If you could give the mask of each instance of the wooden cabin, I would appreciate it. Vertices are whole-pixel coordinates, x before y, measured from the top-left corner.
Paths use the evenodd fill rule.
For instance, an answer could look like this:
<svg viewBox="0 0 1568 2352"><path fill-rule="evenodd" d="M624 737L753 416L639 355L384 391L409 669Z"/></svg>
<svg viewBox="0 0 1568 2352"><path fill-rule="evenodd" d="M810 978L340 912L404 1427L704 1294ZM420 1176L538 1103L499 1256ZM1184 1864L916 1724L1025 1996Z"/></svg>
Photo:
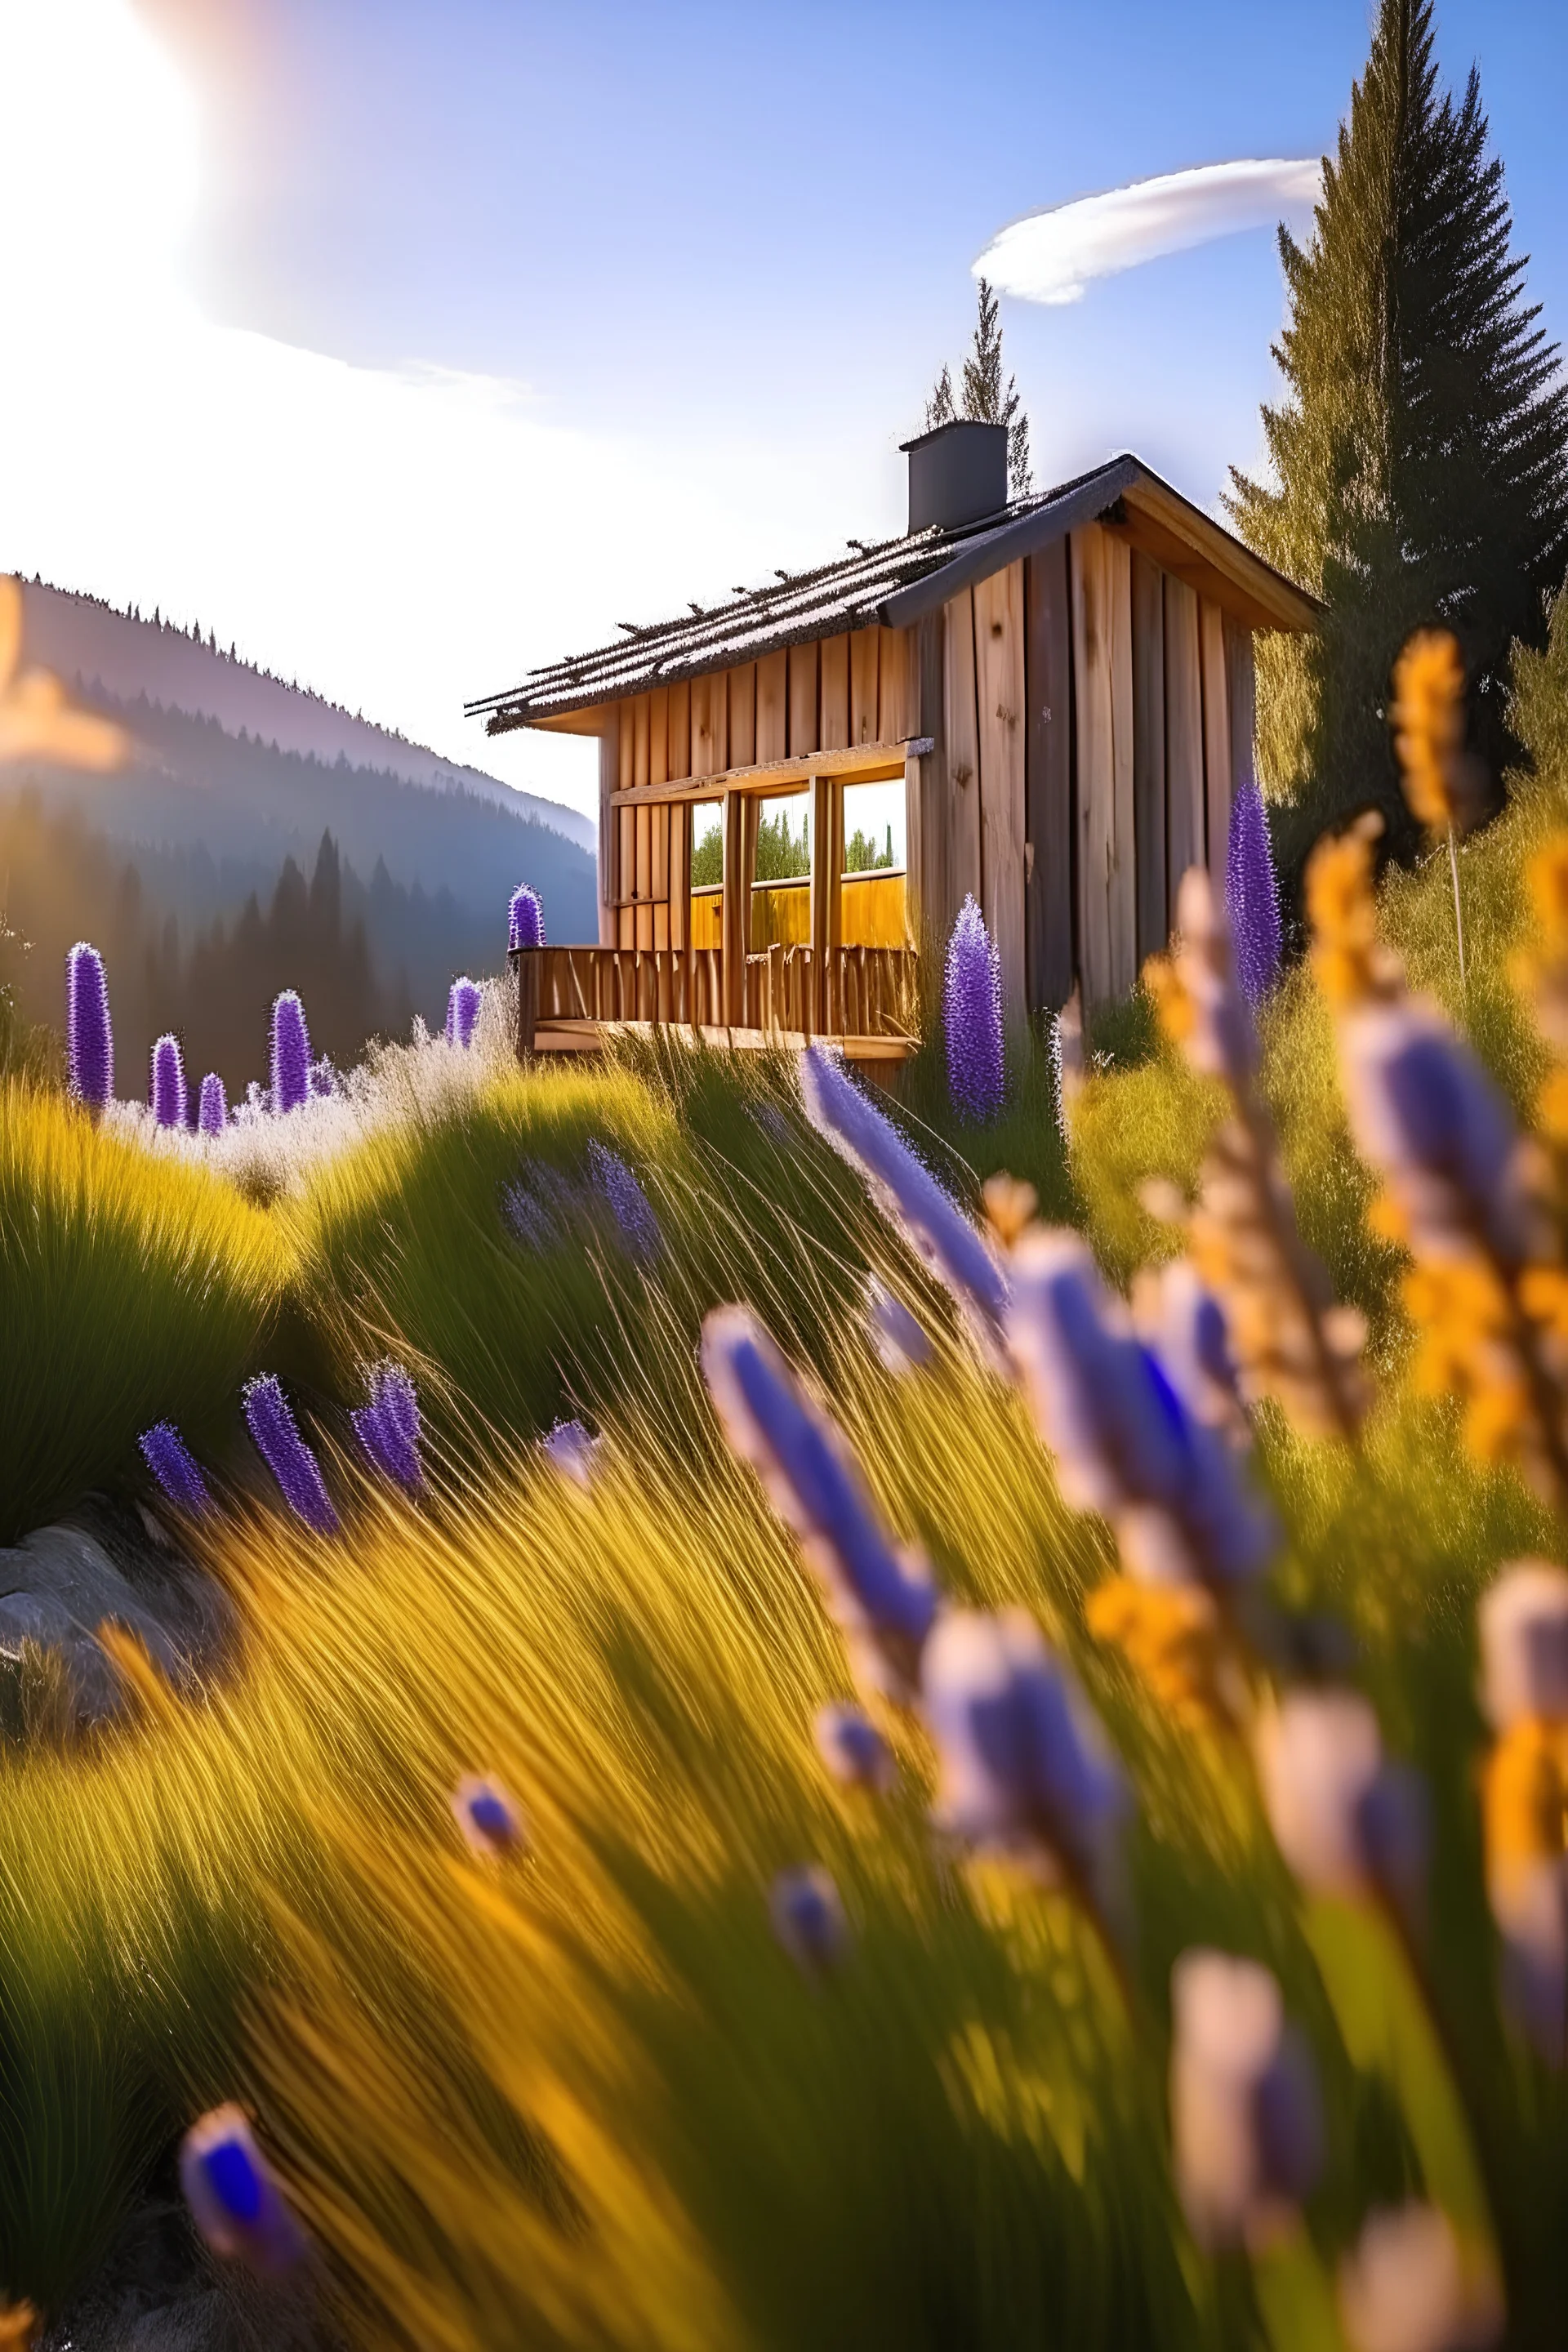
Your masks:
<svg viewBox="0 0 1568 2352"><path fill-rule="evenodd" d="M853 1059L897 1058L910 1050L917 1024L919 951L940 952L966 894L978 900L999 954L1008 1024L1059 1008L1078 982L1091 1006L1130 990L1143 957L1167 939L1180 876L1194 861L1223 866L1232 796L1253 761L1255 631L1312 627L1316 603L1129 454L1037 498L1007 499L1005 429L959 421L910 442L907 534L770 583L532 673L517 688L468 705L493 733L522 726L595 736L600 743L598 947L535 950L520 958L521 1045L542 1051L590 1046L608 1020L689 1024L746 1042L834 1035Z"/></svg>

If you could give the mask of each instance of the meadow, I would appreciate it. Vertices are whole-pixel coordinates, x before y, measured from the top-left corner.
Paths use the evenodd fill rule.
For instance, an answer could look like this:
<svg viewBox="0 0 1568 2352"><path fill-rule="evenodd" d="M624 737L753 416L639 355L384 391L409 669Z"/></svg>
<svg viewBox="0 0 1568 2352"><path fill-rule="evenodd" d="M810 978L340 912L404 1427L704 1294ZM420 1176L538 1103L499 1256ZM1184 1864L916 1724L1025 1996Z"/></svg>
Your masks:
<svg viewBox="0 0 1568 2352"><path fill-rule="evenodd" d="M1265 2346L1302 2352L1558 2343L1568 2282L1562 1865L1568 1612L1549 1579L1520 1638L1477 1612L1514 1561L1563 1557L1557 1295L1507 1321L1568 1230L1552 1023L1568 943L1547 889L1568 783L1545 745L1538 776L1460 856L1468 975L1460 984L1446 855L1370 892L1354 845L1321 880L1316 944L1260 1011L1258 1071L1236 1073L1235 993L1201 935L1058 1076L1043 1045L1016 1060L994 1118L956 1118L935 1042L869 1116L787 1060L628 1046L590 1071L510 1065L503 991L491 990L471 1045L383 1048L332 1097L201 1139L121 1107L95 1123L37 1068L12 1076L0 1113L1 1541L102 1494L147 1507L233 1599L241 1639L200 1692L177 1693L121 1639L122 1717L73 1739L38 1703L39 1661L15 1662L0 1717L0 2287L58 2313L199 2113L240 2101L303 2229L326 2325L363 2347ZM247 1433L241 1391L259 1372L279 1377L340 1522L322 1535L292 1515ZM1424 1114L1394 1131L1366 1114L1371 1025L1438 1021ZM408 1494L367 1460L352 1417L388 1359L417 1390L421 1483ZM196 1517L159 1495L137 1442L158 1421L178 1424L213 1494ZM1238 1106L1279 1139L1274 1176L1237 1208L1213 1160ZM1186 1249L1228 1323L1239 1381L1171 1269ZM1524 1186L1537 1216L1527 1249L1482 1213ZM1480 1220L1445 1257L1458 1200Z"/></svg>

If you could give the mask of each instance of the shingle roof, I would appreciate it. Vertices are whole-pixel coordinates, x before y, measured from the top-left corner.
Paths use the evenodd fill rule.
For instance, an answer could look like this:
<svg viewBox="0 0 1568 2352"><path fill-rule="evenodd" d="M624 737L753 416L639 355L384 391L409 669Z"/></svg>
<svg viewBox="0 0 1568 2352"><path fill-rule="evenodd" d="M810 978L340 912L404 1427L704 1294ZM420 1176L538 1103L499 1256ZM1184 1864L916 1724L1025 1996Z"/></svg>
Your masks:
<svg viewBox="0 0 1568 2352"><path fill-rule="evenodd" d="M958 529L932 529L866 547L814 570L786 575L706 611L694 607L677 620L626 631L616 642L532 671L518 687L469 702L465 714L486 717L488 733L506 731L744 662L785 646L873 624L906 626L971 583L1106 512L1123 495L1147 486L1181 509L1207 537L1229 538L1131 456L1122 456L1037 497L1014 501L998 513ZM1279 586L1281 607L1310 605L1303 593L1230 540L1251 571Z"/></svg>

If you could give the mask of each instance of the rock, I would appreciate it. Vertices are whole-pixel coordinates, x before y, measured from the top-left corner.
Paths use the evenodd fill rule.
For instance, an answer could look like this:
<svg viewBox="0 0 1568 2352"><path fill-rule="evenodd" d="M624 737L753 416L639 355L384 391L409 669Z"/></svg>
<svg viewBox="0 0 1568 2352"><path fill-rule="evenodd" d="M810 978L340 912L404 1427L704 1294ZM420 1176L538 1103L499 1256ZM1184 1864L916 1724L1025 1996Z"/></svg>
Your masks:
<svg viewBox="0 0 1568 2352"><path fill-rule="evenodd" d="M47 2330L39 2352L329 2352L330 2339L319 2315L313 2280L306 2273L275 2284L255 2279L239 2268L214 2261L195 2236L181 2201L152 2194L134 2210L104 2263L82 2292Z"/></svg>
<svg viewBox="0 0 1568 2352"><path fill-rule="evenodd" d="M157 1666L176 1688L191 1689L217 1664L234 1630L234 1612L226 1596L214 1581L171 1549L154 1550L146 1537L103 1514L97 1528L61 1525L37 1530L15 1549L0 1549L0 1664L24 1683L30 1669L29 1649L57 1656L62 1666L75 1728L88 1728L117 1714L123 1698L118 1676L96 1633L105 1622L120 1624L138 1637Z"/></svg>

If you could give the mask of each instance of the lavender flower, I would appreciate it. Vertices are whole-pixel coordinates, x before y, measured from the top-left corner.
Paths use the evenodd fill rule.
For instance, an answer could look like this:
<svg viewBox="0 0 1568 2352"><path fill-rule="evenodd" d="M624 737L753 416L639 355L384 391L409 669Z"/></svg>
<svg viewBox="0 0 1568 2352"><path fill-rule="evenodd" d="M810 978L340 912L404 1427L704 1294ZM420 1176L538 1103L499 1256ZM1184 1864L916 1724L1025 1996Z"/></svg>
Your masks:
<svg viewBox="0 0 1568 2352"><path fill-rule="evenodd" d="M403 1368L390 1361L374 1368L369 1378L370 1402L352 1412L351 1418L357 1438L372 1465L395 1482L416 1493L424 1484L419 1453L420 1422L416 1393L412 1379Z"/></svg>
<svg viewBox="0 0 1568 2352"><path fill-rule="evenodd" d="M1376 1717L1370 1705L1354 1692L1331 1690L1292 1690L1261 1720L1258 1740L1260 1781L1270 1825L1286 1863L1309 1893L1352 1899L1382 1895L1408 1915L1418 1898L1426 1861L1426 1819L1422 1785L1412 1772L1385 1762Z"/></svg>
<svg viewBox="0 0 1568 2352"><path fill-rule="evenodd" d="M647 1267L658 1257L661 1245L660 1229L651 1203L637 1175L618 1155L595 1140L589 1142L587 1154L592 1181L609 1208L623 1247L635 1263Z"/></svg>
<svg viewBox="0 0 1568 2352"><path fill-rule="evenodd" d="M466 975L453 981L449 992L445 1032L447 1045L466 1051L470 1045L481 1007L482 992L479 985Z"/></svg>
<svg viewBox="0 0 1568 2352"><path fill-rule="evenodd" d="M329 1497L317 1460L301 1437L278 1379L270 1374L254 1377L243 1392L243 1412L252 1437L274 1475L290 1509L314 1531L325 1535L338 1531L340 1522Z"/></svg>
<svg viewBox="0 0 1568 2352"><path fill-rule="evenodd" d="M521 886L512 895L509 908L509 950L542 948L545 944L542 902L538 894L527 886Z"/></svg>
<svg viewBox="0 0 1568 2352"><path fill-rule="evenodd" d="M943 1612L926 1644L921 1681L921 1707L939 1754L942 1774L936 1823L968 1844L1007 1853L1027 1862L1051 1883L1066 1877L1100 1908L1114 1899L1120 1828L1128 1802L1124 1779L1066 1666L1052 1654L1032 1617L1016 1608L994 1615L961 1611Z"/></svg>
<svg viewBox="0 0 1568 2352"><path fill-rule="evenodd" d="M1246 1444L1250 1434L1241 1400L1237 1370L1231 1353L1225 1310L1190 1258L1180 1258L1155 1269L1143 1268L1135 1279L1132 1297L1133 1315L1139 1335L1156 1353L1182 1400L1199 1421L1224 1433L1238 1444Z"/></svg>
<svg viewBox="0 0 1568 2352"><path fill-rule="evenodd" d="M156 1123L161 1128L184 1128L187 1121L187 1090L179 1040L173 1033L165 1033L157 1039L151 1053L150 1099Z"/></svg>
<svg viewBox="0 0 1568 2352"><path fill-rule="evenodd" d="M879 1208L899 1226L920 1258L952 1295L986 1360L998 1370L1005 1367L1003 1328L1007 1298L1007 1282L985 1241L847 1074L838 1057L814 1043L799 1057L804 1106L814 1125L863 1177Z"/></svg>
<svg viewBox="0 0 1568 2352"><path fill-rule="evenodd" d="M279 993L272 1007L270 1089L272 1109L280 1116L304 1105L310 1093L310 1049L302 1004L298 993L290 990Z"/></svg>
<svg viewBox="0 0 1568 2352"><path fill-rule="evenodd" d="M1248 1581L1268 1568L1276 1538L1271 1519L1247 1495L1235 1456L1219 1433L1197 1420L1172 1385L1159 1360L1130 1330L1124 1309L1107 1294L1087 1246L1074 1234L1040 1230L1024 1235L1014 1256L1015 1287L1008 1333L1039 1433L1056 1455L1062 1495L1077 1508L1098 1511L1111 1520L1130 1570L1152 1583L1204 1583L1223 1591Z"/></svg>
<svg viewBox="0 0 1568 2352"><path fill-rule="evenodd" d="M603 1437L590 1433L580 1420L572 1418L558 1422L541 1442L542 1451L559 1473L587 1491L597 1475L604 1444Z"/></svg>
<svg viewBox="0 0 1568 2352"><path fill-rule="evenodd" d="M858 1666L869 1681L899 1695L913 1687L921 1651L936 1612L936 1596L924 1559L895 1550L835 1426L805 1395L750 1309L733 1306L711 1312L703 1325L701 1360L705 1378L731 1447L756 1471L774 1509L795 1532Z"/></svg>
<svg viewBox="0 0 1568 2352"><path fill-rule="evenodd" d="M510 1853L526 1850L527 1835L521 1813L505 1790L492 1778L467 1775L459 1782L452 1796L452 1810L467 1843L478 1859L496 1858Z"/></svg>
<svg viewBox="0 0 1568 2352"><path fill-rule="evenodd" d="M212 1498L202 1472L189 1452L175 1424L164 1420L142 1433L138 1442L145 1462L171 1503L192 1516L200 1516L211 1508Z"/></svg>
<svg viewBox="0 0 1568 2352"><path fill-rule="evenodd" d="M200 1132L208 1136L222 1134L227 1120L227 1108L226 1092L222 1076L214 1071L204 1075L200 1087L197 1125Z"/></svg>
<svg viewBox="0 0 1568 2352"><path fill-rule="evenodd" d="M931 1339L911 1311L874 1276L868 1277L866 1319L871 1347L884 1369L898 1378L921 1369L930 1362L933 1351Z"/></svg>
<svg viewBox="0 0 1568 2352"><path fill-rule="evenodd" d="M1172 2137L1179 2194L1194 2238L1206 2248L1264 2244L1284 2226L1316 2180L1322 2160L1322 2111L1307 2045L1286 2023L1279 1986L1266 1968L1213 1951L1193 1950L1180 1958L1173 1973Z"/></svg>
<svg viewBox="0 0 1568 2352"><path fill-rule="evenodd" d="M1374 2210L1366 2220L1355 2250L1342 2259L1338 2273L1338 2301L1345 2338L1352 2352L1484 2352L1502 2336L1505 2309L1489 2263L1465 2259L1450 2221L1435 2208L1410 2201L1401 2208Z"/></svg>
<svg viewBox="0 0 1568 2352"><path fill-rule="evenodd" d="M996 1117L1003 1106L1005 1080L1000 959L990 939L980 909L972 895L965 898L948 945L943 990L943 1024L949 1090L956 1112L965 1121L981 1124Z"/></svg>
<svg viewBox="0 0 1568 2352"><path fill-rule="evenodd" d="M1281 946L1281 921L1278 888L1266 813L1257 781L1249 773L1233 802L1227 841L1226 898L1237 978L1247 1004L1256 1013L1278 980Z"/></svg>
<svg viewBox="0 0 1568 2352"><path fill-rule="evenodd" d="M208 2247L221 2257L237 2259L263 2273L277 2274L294 2265L307 2251L304 2236L241 2108L230 2103L208 2112L186 2134L180 2152L180 2182L195 2227Z"/></svg>
<svg viewBox="0 0 1568 2352"><path fill-rule="evenodd" d="M808 1973L823 1973L843 1958L848 1943L848 1927L836 1885L825 1868L813 1865L781 1872L774 1881L770 1898L770 1912L775 1937L799 1967Z"/></svg>
<svg viewBox="0 0 1568 2352"><path fill-rule="evenodd" d="M823 1761L835 1779L845 1785L880 1790L891 1784L894 1762L885 1738L858 1706L835 1702L819 1710L814 1727L816 1744Z"/></svg>
<svg viewBox="0 0 1568 2352"><path fill-rule="evenodd" d="M96 1116L111 1099L113 1081L113 1049L105 967L97 949L80 940L68 951L67 974L68 1070L70 1093Z"/></svg>

